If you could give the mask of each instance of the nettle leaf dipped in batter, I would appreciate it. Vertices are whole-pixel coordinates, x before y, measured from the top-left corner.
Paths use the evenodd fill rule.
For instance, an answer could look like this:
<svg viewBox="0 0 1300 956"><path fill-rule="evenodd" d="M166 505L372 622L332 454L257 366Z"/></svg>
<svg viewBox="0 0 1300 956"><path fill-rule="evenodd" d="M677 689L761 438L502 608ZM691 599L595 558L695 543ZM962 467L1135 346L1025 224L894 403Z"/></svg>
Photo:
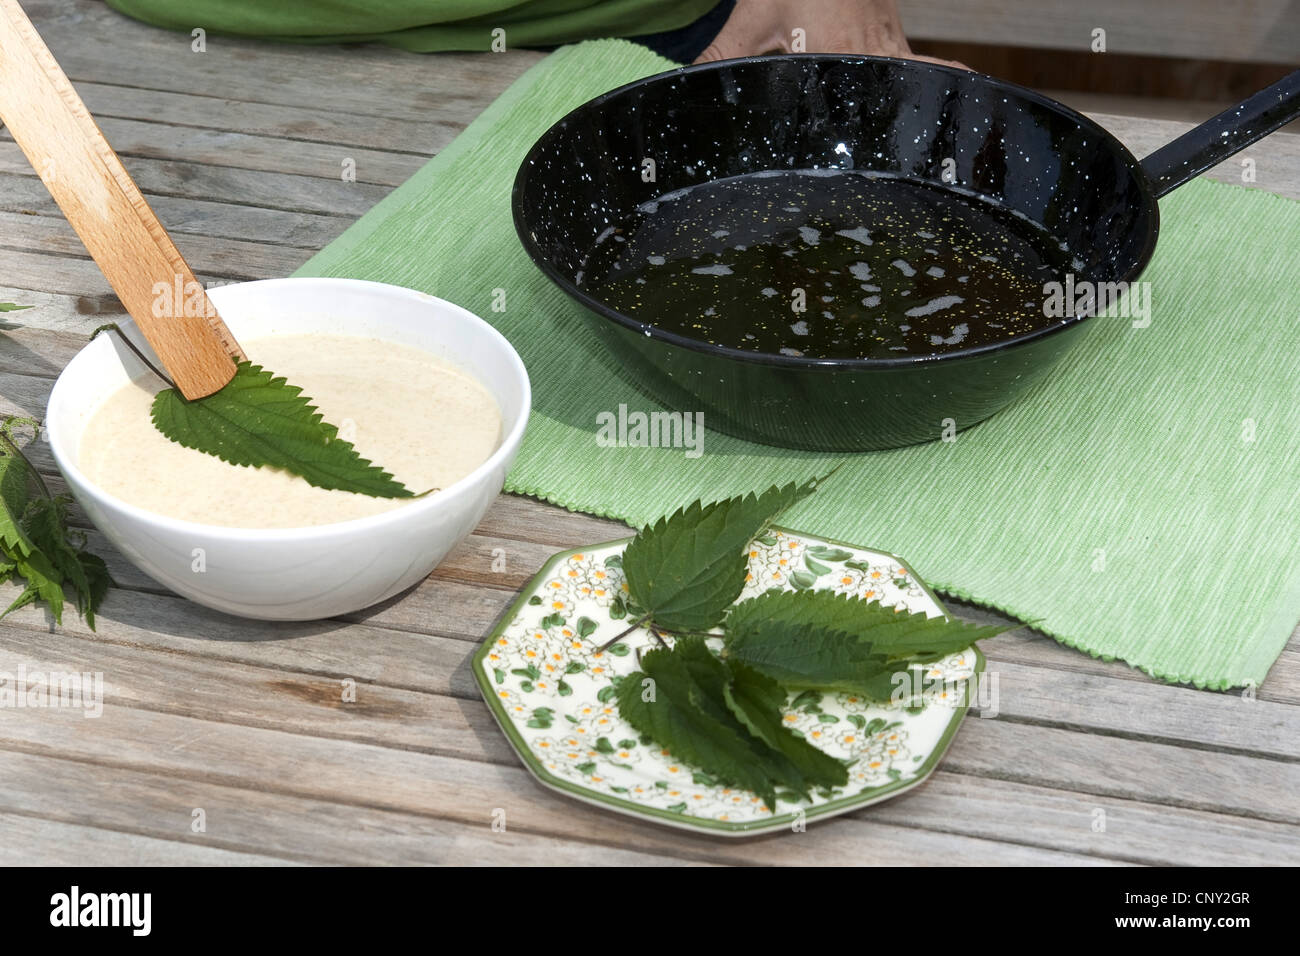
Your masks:
<svg viewBox="0 0 1300 956"><path fill-rule="evenodd" d="M379 466L360 456L351 443L339 437L337 427L327 422L300 388L258 365L240 361L233 379L217 392L199 399L187 400L174 388L165 388L156 394L151 409L152 422L166 437L182 445L215 456L231 464L285 469L319 488L353 492L383 498L409 498L418 496Z"/></svg>

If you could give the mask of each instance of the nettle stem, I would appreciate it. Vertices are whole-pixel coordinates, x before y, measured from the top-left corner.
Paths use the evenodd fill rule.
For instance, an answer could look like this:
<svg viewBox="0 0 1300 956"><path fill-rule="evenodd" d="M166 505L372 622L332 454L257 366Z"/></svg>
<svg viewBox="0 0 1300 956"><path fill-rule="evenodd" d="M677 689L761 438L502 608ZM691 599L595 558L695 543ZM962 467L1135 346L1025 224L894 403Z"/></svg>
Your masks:
<svg viewBox="0 0 1300 956"><path fill-rule="evenodd" d="M597 648L597 652L603 652L622 639L627 635L638 628L648 620L650 616L648 613L639 618L618 634Z"/></svg>
<svg viewBox="0 0 1300 956"><path fill-rule="evenodd" d="M176 390L176 384L149 360L144 354L122 331L115 322L95 328L90 337L91 341L100 334L106 332L115 333L118 337L154 375L164 382L170 388Z"/></svg>
<svg viewBox="0 0 1300 956"><path fill-rule="evenodd" d="M648 628L653 636L660 645L666 648L668 644L663 640L665 634L675 637L690 636L705 638L717 638L723 636L715 633L666 628L652 623ZM618 634L597 648L597 652L603 652L635 630L651 620L652 615L648 613L639 618Z"/></svg>

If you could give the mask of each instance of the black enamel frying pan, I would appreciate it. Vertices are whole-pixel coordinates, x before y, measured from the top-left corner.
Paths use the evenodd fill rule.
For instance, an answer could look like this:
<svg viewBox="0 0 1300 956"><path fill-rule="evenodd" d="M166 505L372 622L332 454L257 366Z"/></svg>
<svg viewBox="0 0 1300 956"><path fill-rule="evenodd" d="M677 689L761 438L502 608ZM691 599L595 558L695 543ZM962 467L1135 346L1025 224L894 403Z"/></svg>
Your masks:
<svg viewBox="0 0 1300 956"><path fill-rule="evenodd" d="M704 412L706 426L776 446L849 451L895 447L939 438L945 419L964 429L996 412L1041 378L1087 324L1087 312L1028 331L935 354L827 358L737 347L658 322L644 311L628 315L607 303L583 274L603 241L665 195L767 170L864 170L985 201L1035 224L1072 261L1073 280L1098 284L1137 281L1156 247L1160 197L1300 115L1300 71L1196 128L1138 162L1120 141L1091 120L1038 93L988 76L908 60L807 54L747 58L684 68L629 84L588 102L560 120L536 142L519 170L513 193L514 222L526 251L543 272L580 304L614 359L635 384L674 410ZM1300 237L1278 237L1278 282L1292 282Z"/></svg>

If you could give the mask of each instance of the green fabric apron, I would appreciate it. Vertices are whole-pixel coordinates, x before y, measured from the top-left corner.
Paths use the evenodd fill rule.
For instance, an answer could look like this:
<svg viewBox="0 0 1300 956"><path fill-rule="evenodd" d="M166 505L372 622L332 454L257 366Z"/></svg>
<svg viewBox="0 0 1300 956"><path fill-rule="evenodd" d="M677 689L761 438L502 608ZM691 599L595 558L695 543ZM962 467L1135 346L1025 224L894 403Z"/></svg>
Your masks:
<svg viewBox="0 0 1300 956"><path fill-rule="evenodd" d="M377 41L414 52L493 49L494 40L507 47L550 46L588 38L637 36L678 29L698 19L716 5L717 0L381 0L377 3L361 0L108 0L110 8L157 26L189 32L197 27L215 33L312 43Z"/></svg>

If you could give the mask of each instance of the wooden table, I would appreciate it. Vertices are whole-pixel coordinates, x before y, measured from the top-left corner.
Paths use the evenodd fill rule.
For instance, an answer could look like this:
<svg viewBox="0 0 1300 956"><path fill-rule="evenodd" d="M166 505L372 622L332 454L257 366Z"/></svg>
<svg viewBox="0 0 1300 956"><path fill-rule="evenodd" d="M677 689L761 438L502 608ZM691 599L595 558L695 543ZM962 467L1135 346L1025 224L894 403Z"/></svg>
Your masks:
<svg viewBox="0 0 1300 956"><path fill-rule="evenodd" d="M0 671L61 669L104 673L104 713L95 720L69 709L0 709L0 861L7 863L578 863L867 863L1060 864L1300 862L1300 645L1293 639L1254 699L1159 684L1120 663L1103 663L1024 629L984 644L1001 692L997 717L967 719L941 769L924 785L899 799L795 833L735 842L679 833L599 811L545 791L524 770L484 707L469 671L468 658L518 589L553 551L624 535L624 526L503 495L477 530L426 582L396 600L344 619L284 626L242 621L203 609L160 589L90 531L117 581L93 634L73 614L54 630L43 612L25 608L0 624ZM207 37L206 52L190 52L191 37L144 27L87 0L25 0L26 7L189 261L206 282L286 276L438 151L540 54L413 56L377 47L304 48ZM0 412L41 416L53 379L95 326L121 317L115 298L13 143L0 139L0 299L36 307L6 314L0 341ZM1251 150L1261 188L1300 197L1300 145L1278 139ZM1139 154L1173 135L1181 125L1103 117ZM46 446L31 451L50 485L62 488ZM491 571L496 548L506 549L507 573ZM340 701L346 678L357 683L356 703ZM507 812L507 832L490 828L496 807ZM347 160L355 162L356 182L340 178ZM1240 178L1232 162L1216 175Z"/></svg>

